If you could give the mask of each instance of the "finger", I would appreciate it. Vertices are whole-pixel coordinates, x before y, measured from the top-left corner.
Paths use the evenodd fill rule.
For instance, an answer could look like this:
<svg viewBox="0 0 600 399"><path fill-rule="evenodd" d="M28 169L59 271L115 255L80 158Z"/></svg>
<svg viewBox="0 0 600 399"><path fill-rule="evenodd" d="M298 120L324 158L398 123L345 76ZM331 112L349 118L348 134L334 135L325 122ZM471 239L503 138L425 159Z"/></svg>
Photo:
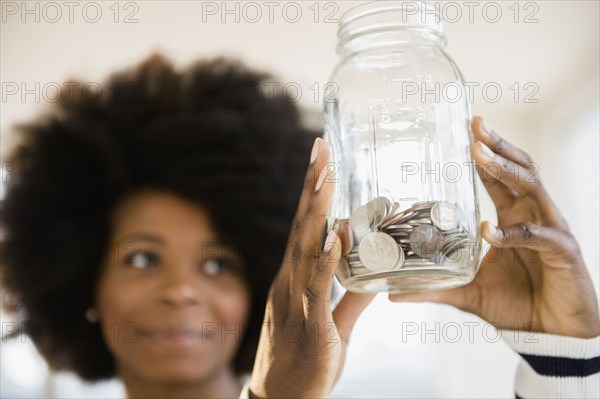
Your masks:
<svg viewBox="0 0 600 399"><path fill-rule="evenodd" d="M300 229L295 237L297 240L296 245L301 251L299 260L293 264L291 269L290 286L290 291L292 306L296 305L299 306L301 302L301 296L307 285L321 257L323 237L323 232L326 225L326 217L331 203L335 182L335 168L333 168L331 163L327 163L322 170L315 187L313 188L314 194L304 213L300 222ZM330 151L326 149L327 157Z"/></svg>
<svg viewBox="0 0 600 399"><path fill-rule="evenodd" d="M482 235L491 245L502 248L506 247L526 249L536 251L544 264L557 265L562 268L577 264L580 257L580 253L578 245L575 239L568 233L554 228L542 226L528 222L519 223L505 228L500 228L488 222L482 227Z"/></svg>
<svg viewBox="0 0 600 399"><path fill-rule="evenodd" d="M343 256L348 256L352 249L354 244L354 239L353 234L349 225L347 222L343 222L337 227L336 232L339 236L341 241L342 248L342 252Z"/></svg>
<svg viewBox="0 0 600 399"><path fill-rule="evenodd" d="M518 194L516 192L489 173L479 165L476 165L477 172L486 190L490 196L495 206L497 211L499 211L508 207L518 198Z"/></svg>
<svg viewBox="0 0 600 399"><path fill-rule="evenodd" d="M525 179L525 183L531 183L528 188L532 189L534 194L536 194L542 215L547 224L568 230L568 225L557 206L554 203L541 184L538 172L539 166L532 159L530 155L523 150L515 146L503 138L480 117L477 116L473 118L472 126L476 139L481 141L490 148L493 152L523 168L529 172L522 172L528 176Z"/></svg>
<svg viewBox="0 0 600 399"><path fill-rule="evenodd" d="M496 153L507 159L512 161L527 169L531 169L533 162L532 158L523 150L515 146L503 138L484 121L480 116L473 117L472 128L476 141L481 141Z"/></svg>
<svg viewBox="0 0 600 399"><path fill-rule="evenodd" d="M314 320L323 320L329 311L329 306L332 289L333 278L337 267L341 258L342 244L340 238L333 229L328 234L324 248L310 279L302 293L302 300L305 317Z"/></svg>
<svg viewBox="0 0 600 399"><path fill-rule="evenodd" d="M498 180L503 183L517 195L516 201L519 197L529 196L533 199L542 218L544 225L548 225L560 228L564 230L569 230L566 222L540 181L537 171L528 169L494 152L482 142L476 142L472 150L472 155L477 164L482 168L486 177ZM502 207L497 207L500 212Z"/></svg>
<svg viewBox="0 0 600 399"><path fill-rule="evenodd" d="M348 343L351 332L360 315L364 310L372 301L375 298L376 294L364 294L347 291L336 307L333 312L333 319L339 334L341 340L346 344Z"/></svg>
<svg viewBox="0 0 600 399"><path fill-rule="evenodd" d="M472 150L472 155L476 162L482 169L486 178L499 180L515 192L519 196L531 195L536 197L542 194L542 189L541 184L536 174L518 164L495 153L487 146L482 141L474 143Z"/></svg>
<svg viewBox="0 0 600 399"><path fill-rule="evenodd" d="M314 189L318 180L320 173L323 167L327 162L329 157L329 149L327 143L322 138L318 137L314 142L310 157L308 169L304 179L303 190L300 197L296 214L297 218L294 221L299 221L306 211L313 196L314 196L315 190Z"/></svg>
<svg viewBox="0 0 600 399"><path fill-rule="evenodd" d="M284 261L280 272L281 276L278 280L280 284L285 284L284 290L289 293L290 283L290 275L293 267L299 263L302 253L299 240L303 226L302 221L310 202L315 194L315 188L320 172L328 157L328 147L323 145L324 140L320 138L316 138L312 149L308 168L304 179L303 188L299 201L297 210L293 220L285 252Z"/></svg>

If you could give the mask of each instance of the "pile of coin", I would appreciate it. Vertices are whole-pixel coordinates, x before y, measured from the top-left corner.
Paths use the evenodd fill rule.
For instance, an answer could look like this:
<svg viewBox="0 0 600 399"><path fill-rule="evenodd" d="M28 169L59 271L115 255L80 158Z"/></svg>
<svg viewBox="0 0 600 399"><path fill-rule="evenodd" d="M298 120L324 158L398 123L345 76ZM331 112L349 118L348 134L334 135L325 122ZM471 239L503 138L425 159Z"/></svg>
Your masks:
<svg viewBox="0 0 600 399"><path fill-rule="evenodd" d="M348 219L339 220L335 223L348 223L352 234L351 249L346 257L352 275L396 270L406 265L421 266L433 266L441 264L447 259L454 259L465 255L465 250L470 238L462 223L463 216L458 207L447 201L427 201L414 203L411 207L400 211L400 206L397 202L393 203L385 197L378 197L356 209Z"/></svg>

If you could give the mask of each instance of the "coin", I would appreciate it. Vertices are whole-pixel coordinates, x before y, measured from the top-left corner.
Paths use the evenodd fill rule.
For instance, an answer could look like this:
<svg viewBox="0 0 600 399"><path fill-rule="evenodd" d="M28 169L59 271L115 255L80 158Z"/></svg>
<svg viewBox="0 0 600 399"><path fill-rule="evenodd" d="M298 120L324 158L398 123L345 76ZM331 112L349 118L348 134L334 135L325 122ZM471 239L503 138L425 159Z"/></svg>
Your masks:
<svg viewBox="0 0 600 399"><path fill-rule="evenodd" d="M447 267L464 267L468 263L470 254L469 249L465 246L462 245L458 246L449 253L447 253L445 258L442 263L442 266Z"/></svg>
<svg viewBox="0 0 600 399"><path fill-rule="evenodd" d="M400 206L401 205L397 202L394 202L392 206L392 210L391 210L390 214L393 214L392 215L396 213Z"/></svg>
<svg viewBox="0 0 600 399"><path fill-rule="evenodd" d="M422 201L414 203L413 203L411 207L413 209L418 209L431 208L435 203L435 201Z"/></svg>
<svg viewBox="0 0 600 399"><path fill-rule="evenodd" d="M438 201L431 209L431 220L439 229L444 230L450 230L456 228L458 224L458 215L455 206L451 203L444 201Z"/></svg>
<svg viewBox="0 0 600 399"><path fill-rule="evenodd" d="M399 210L400 204L394 201L393 205L390 201L388 211L386 215L381 222L382 227L388 224L389 224L390 220L394 219L394 218L398 217L398 213L402 213L397 211Z"/></svg>
<svg viewBox="0 0 600 399"><path fill-rule="evenodd" d="M350 231L351 237L342 240L344 251L351 271L357 275L373 272L384 272L407 266L414 267L428 267L443 264L449 265L464 253L463 249L470 236L464 228L460 205L444 201L424 201L413 203L411 207L400 210L400 203L390 201L386 196L380 196L357 208L346 222L346 226L341 225L342 231L346 228Z"/></svg>
<svg viewBox="0 0 600 399"><path fill-rule="evenodd" d="M379 227L390 211L391 209L391 203L388 198L382 197L378 197L369 202L369 203L373 210L374 214L373 223L371 227L375 229Z"/></svg>
<svg viewBox="0 0 600 399"><path fill-rule="evenodd" d="M465 237L454 241L448 245L443 248L442 251L446 256L448 256L447 254L451 253L456 250L462 247L465 247L469 242L469 237Z"/></svg>
<svg viewBox="0 0 600 399"><path fill-rule="evenodd" d="M429 224L433 224L432 223L431 219L427 217L428 218L418 218L412 219L409 221L407 222L411 225Z"/></svg>
<svg viewBox="0 0 600 399"><path fill-rule="evenodd" d="M375 272L387 271L395 267L399 260L400 256L400 249L394 239L390 236L381 232L373 232L364 237L359 246L359 257L365 267Z"/></svg>
<svg viewBox="0 0 600 399"><path fill-rule="evenodd" d="M392 210L393 205L391 201L386 197L384 196L380 196L382 197L378 197L374 199L380 201L385 205L386 211L386 215L390 213Z"/></svg>
<svg viewBox="0 0 600 399"><path fill-rule="evenodd" d="M405 261L405 253L401 245L398 245L399 254L399 258L394 268L397 269L402 267Z"/></svg>
<svg viewBox="0 0 600 399"><path fill-rule="evenodd" d="M400 223L404 222L413 218L417 215L417 212L410 209L408 209L398 213L392 217L388 219L384 225L384 226L387 225L396 223Z"/></svg>
<svg viewBox="0 0 600 399"><path fill-rule="evenodd" d="M389 225L384 228L383 230L387 231L398 230L409 230L413 228L413 226L409 224L392 224L394 225Z"/></svg>
<svg viewBox="0 0 600 399"><path fill-rule="evenodd" d="M350 216L349 223L351 229L356 236L357 240L361 238L369 232L371 231L372 227L375 217L375 211L370 203L358 207Z"/></svg>
<svg viewBox="0 0 600 399"><path fill-rule="evenodd" d="M423 225L415 228L410 235L410 248L418 255L425 258L429 258L435 255L441 248L443 239L441 234L435 226L431 225Z"/></svg>

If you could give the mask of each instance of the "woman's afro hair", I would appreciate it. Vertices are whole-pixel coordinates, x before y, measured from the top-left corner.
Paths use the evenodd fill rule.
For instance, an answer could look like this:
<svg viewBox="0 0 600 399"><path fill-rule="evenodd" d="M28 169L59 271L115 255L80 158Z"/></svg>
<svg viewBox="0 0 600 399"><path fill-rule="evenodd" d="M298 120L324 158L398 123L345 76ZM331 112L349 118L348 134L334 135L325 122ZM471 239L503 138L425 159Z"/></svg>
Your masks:
<svg viewBox="0 0 600 399"><path fill-rule="evenodd" d="M109 214L125 195L146 188L166 190L203 207L210 213L217 234L241 253L249 270L246 276L253 302L248 325L233 363L236 374L251 372L269 288L283 258L287 240L302 188L312 144L321 133L305 126L301 110L294 101L265 88L276 87L272 74L251 69L238 59L222 56L197 62L179 71L162 54L154 53L137 65L114 73L103 85L78 84L69 96L63 96L44 117L14 127L14 135L18 142L5 164L7 180L1 208L3 306L16 315L20 331L30 336L41 354L53 369L74 371L84 380L95 381L115 376L114 360L104 343L99 325L88 322L84 315L93 302L99 266L110 244Z"/></svg>

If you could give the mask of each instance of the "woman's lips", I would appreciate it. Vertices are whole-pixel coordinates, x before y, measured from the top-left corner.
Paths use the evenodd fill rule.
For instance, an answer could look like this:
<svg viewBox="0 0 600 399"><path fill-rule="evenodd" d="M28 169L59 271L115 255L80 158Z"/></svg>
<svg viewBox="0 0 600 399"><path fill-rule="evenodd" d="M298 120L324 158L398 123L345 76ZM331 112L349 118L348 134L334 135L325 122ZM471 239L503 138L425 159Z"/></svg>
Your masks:
<svg viewBox="0 0 600 399"><path fill-rule="evenodd" d="M195 331L156 331L143 334L153 342L165 346L174 348L183 347L190 347L206 341L205 337L201 332Z"/></svg>

